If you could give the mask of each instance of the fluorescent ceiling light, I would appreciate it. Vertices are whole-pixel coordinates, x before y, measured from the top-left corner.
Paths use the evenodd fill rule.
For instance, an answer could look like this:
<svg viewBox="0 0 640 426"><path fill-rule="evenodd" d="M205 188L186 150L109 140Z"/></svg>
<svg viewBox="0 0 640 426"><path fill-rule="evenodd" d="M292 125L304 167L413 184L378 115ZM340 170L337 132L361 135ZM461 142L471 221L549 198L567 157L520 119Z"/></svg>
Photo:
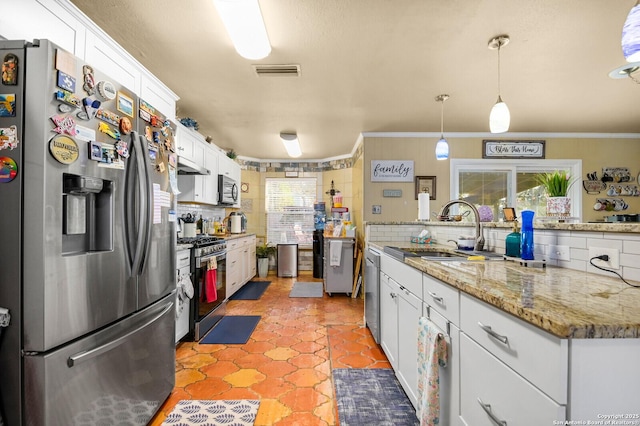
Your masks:
<svg viewBox="0 0 640 426"><path fill-rule="evenodd" d="M258 0L214 0L214 4L233 43L235 48L239 55L247 59L256 60L265 58L272 51L259 5Z"/></svg>
<svg viewBox="0 0 640 426"><path fill-rule="evenodd" d="M295 158L300 157L302 154L301 148L296 133L280 133L280 137L286 149L289 156Z"/></svg>

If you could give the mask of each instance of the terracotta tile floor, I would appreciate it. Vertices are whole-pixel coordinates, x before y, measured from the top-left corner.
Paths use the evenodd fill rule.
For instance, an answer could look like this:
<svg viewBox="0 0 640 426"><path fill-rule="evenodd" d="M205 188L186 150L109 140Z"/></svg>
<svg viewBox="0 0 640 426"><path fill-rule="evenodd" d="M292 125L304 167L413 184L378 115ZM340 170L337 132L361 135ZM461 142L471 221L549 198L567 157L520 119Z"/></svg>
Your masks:
<svg viewBox="0 0 640 426"><path fill-rule="evenodd" d="M288 298L293 282L322 281L313 278L311 271L302 271L297 278L280 278L270 274L267 279L272 282L259 300L238 300L227 302L227 315L262 315L261 319L248 342L241 345L201 344L190 342L180 343L177 348L176 387L150 425L159 426L180 399L258 399L262 401L254 425L335 425L339 423L334 389L331 372L333 368L390 368L389 362L367 328L363 326L364 303L362 298L353 299L344 294L325 295L321 298Z"/></svg>

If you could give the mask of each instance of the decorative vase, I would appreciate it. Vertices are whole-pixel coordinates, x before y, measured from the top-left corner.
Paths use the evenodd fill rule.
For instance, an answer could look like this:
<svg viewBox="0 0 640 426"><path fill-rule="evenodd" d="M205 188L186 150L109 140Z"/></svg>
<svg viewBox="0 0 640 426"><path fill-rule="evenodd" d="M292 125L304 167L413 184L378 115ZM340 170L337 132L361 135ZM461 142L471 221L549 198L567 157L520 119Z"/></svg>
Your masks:
<svg viewBox="0 0 640 426"><path fill-rule="evenodd" d="M521 213L522 224L521 233L521 238L520 255L523 260L534 260L534 239L533 218L535 214L534 211L528 210L522 210Z"/></svg>
<svg viewBox="0 0 640 426"><path fill-rule="evenodd" d="M261 279L267 277L268 273L269 265L269 258L258 258L258 275Z"/></svg>
<svg viewBox="0 0 640 426"><path fill-rule="evenodd" d="M547 197L547 204L546 208L548 217L549 216L567 217L570 216L571 210L571 198L564 196L566 197Z"/></svg>

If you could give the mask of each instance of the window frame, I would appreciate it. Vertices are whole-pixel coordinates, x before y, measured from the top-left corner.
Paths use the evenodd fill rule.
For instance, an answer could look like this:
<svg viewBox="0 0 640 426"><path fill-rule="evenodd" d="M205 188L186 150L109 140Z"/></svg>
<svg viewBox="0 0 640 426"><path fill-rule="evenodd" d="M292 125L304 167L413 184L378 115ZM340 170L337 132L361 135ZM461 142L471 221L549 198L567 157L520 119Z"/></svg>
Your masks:
<svg viewBox="0 0 640 426"><path fill-rule="evenodd" d="M298 215L309 216L310 225L309 229L304 229L304 235L308 237L309 243L305 243L287 240L287 244L298 244L300 248L307 248L312 246L313 231L315 228L313 222L313 205L317 199L318 183L319 178L311 176L292 178L280 177L266 177L264 181L265 193L265 198L264 209L266 222L265 237L266 243L273 244L283 243L283 241L270 238L269 226L271 214L278 215L288 214L286 209L294 207L299 207L300 211L292 211L291 214ZM269 211L268 194L269 183L276 182L292 182L294 181L308 181L308 183L313 185L314 198L310 206L281 206L286 210L278 211Z"/></svg>
<svg viewBox="0 0 640 426"><path fill-rule="evenodd" d="M571 199L571 217L582 221L582 159L511 159L507 160L473 159L450 159L450 199L457 199L460 186L459 177L461 171L484 171L509 172L507 188L508 206L516 207L517 172L527 172L531 173L542 172L564 169L569 171L570 176L576 180L569 190L568 195Z"/></svg>

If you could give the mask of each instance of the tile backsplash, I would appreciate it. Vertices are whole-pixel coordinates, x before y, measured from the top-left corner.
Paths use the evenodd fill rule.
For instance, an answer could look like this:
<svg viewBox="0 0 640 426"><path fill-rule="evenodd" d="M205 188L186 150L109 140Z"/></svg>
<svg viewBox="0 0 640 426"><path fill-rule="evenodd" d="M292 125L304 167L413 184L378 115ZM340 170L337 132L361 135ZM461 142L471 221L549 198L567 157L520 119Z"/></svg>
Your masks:
<svg viewBox="0 0 640 426"><path fill-rule="evenodd" d="M614 274L594 268L589 262L589 247L613 248L620 251L620 269L614 270L628 280L640 281L640 234L636 233L601 232L565 230L534 229L535 259L546 259L547 264L555 266L610 276ZM454 245L447 240L456 240L459 236L475 235L475 227L471 225L467 227L455 226L431 226L420 224L374 224L366 226L366 240L374 242L409 242L412 236L417 236L424 228L430 231L432 238L432 242L444 245ZM483 233L485 240L485 250L505 254L505 237L513 231L507 228L484 228ZM557 246L563 246L569 249L569 260L556 260Z"/></svg>

